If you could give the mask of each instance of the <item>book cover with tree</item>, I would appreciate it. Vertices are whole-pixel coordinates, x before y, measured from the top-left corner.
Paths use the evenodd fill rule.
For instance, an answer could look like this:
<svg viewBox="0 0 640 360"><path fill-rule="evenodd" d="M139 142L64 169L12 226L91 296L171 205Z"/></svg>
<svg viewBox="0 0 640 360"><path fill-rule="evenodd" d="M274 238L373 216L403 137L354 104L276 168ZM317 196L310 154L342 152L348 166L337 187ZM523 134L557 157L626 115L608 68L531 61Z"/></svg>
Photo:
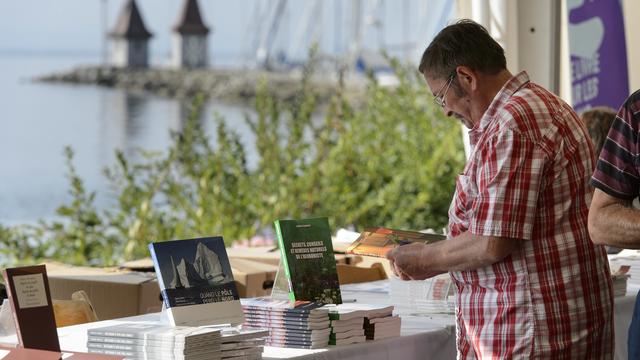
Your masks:
<svg viewBox="0 0 640 360"><path fill-rule="evenodd" d="M288 295L291 302L299 300L338 304L342 303L335 258L333 251L330 229L328 219L325 217L301 220L275 220L275 225L281 256L281 266L284 270L288 285ZM280 271L278 277L282 276Z"/></svg>

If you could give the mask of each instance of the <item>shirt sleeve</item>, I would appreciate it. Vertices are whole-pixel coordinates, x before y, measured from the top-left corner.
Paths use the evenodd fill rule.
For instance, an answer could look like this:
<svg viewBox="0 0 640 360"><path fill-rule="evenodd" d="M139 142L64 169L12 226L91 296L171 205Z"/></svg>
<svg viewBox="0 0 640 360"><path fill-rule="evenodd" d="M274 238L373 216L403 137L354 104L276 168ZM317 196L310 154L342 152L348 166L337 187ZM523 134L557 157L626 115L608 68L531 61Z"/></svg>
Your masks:
<svg viewBox="0 0 640 360"><path fill-rule="evenodd" d="M638 153L638 128L640 122L639 115L635 115L633 96L620 109L609 131L598 160L596 168L591 180L591 185L614 197L624 199L632 199L640 194L640 176L638 169L640 159Z"/></svg>
<svg viewBox="0 0 640 360"><path fill-rule="evenodd" d="M505 130L495 136L483 150L481 156L482 164L475 178L478 190L476 199L472 203L469 231L478 235L517 238L527 240L531 239L537 208L540 187L547 157L543 150L530 139L511 130Z"/></svg>

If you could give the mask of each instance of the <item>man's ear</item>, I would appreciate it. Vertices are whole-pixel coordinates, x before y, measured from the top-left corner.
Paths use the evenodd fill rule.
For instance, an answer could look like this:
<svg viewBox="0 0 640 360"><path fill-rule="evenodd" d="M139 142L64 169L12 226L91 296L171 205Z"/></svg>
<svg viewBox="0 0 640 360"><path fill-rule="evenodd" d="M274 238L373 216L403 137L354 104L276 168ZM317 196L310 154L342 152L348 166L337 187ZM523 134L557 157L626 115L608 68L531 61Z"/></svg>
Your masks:
<svg viewBox="0 0 640 360"><path fill-rule="evenodd" d="M458 78L458 81L461 87L469 93L477 90L478 86L478 77L476 72L472 69L466 66L458 66L456 69L456 74Z"/></svg>

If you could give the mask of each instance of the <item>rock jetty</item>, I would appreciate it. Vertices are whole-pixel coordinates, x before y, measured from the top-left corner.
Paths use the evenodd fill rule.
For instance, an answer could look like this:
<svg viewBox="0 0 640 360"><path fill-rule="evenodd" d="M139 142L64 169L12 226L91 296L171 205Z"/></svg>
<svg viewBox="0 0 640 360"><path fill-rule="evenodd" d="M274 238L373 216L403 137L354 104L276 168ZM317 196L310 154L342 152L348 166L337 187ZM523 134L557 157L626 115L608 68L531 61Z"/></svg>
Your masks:
<svg viewBox="0 0 640 360"><path fill-rule="evenodd" d="M188 70L166 69L142 69L91 66L75 68L71 71L56 73L36 78L35 81L86 84L148 91L163 96L173 98L189 98L197 94L203 94L208 97L225 101L246 103L254 99L260 83L264 81L270 94L284 100L291 100L300 92L302 75L301 71L283 72L273 72L257 70L237 69L196 69ZM335 93L337 85L337 75L321 76L315 73L311 80L315 92L319 97L320 102L325 102ZM356 97L364 91L366 81L362 78L349 80L346 90L350 97Z"/></svg>

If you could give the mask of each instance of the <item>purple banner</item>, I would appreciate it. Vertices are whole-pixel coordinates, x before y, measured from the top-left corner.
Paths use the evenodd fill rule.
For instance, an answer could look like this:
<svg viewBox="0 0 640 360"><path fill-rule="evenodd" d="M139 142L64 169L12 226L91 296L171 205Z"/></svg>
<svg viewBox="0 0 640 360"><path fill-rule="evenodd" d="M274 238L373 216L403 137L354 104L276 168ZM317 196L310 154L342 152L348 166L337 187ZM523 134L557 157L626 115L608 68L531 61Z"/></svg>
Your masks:
<svg viewBox="0 0 640 360"><path fill-rule="evenodd" d="M569 38L571 58L573 108L579 113L597 106L609 106L617 110L629 94L626 50L623 15L620 0L567 0L567 5L569 16Z"/></svg>

